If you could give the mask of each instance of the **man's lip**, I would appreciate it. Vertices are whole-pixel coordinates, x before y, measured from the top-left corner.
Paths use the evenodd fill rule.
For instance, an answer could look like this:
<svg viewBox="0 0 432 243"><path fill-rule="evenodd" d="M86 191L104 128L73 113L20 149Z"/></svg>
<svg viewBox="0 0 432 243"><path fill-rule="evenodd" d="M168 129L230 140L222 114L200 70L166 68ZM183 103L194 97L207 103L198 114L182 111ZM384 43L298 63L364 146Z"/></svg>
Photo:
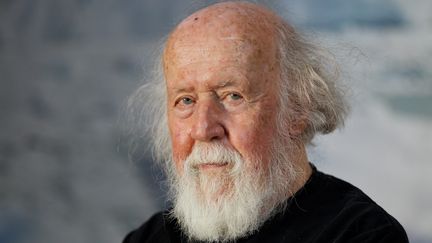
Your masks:
<svg viewBox="0 0 432 243"><path fill-rule="evenodd" d="M202 169L212 169L224 167L228 165L228 162L223 162L225 163L204 163L197 165L197 168Z"/></svg>

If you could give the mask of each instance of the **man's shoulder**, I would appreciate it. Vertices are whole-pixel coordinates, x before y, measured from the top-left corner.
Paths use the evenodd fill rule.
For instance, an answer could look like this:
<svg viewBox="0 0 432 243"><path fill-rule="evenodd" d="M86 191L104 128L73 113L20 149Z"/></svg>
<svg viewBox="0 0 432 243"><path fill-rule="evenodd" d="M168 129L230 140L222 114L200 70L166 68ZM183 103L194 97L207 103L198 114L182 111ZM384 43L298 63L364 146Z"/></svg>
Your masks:
<svg viewBox="0 0 432 243"><path fill-rule="evenodd" d="M135 243L156 242L170 242L169 237L166 226L167 226L167 212L159 212L155 214L148 220L138 228L130 232L124 239L123 243Z"/></svg>
<svg viewBox="0 0 432 243"><path fill-rule="evenodd" d="M334 176L315 169L313 174L302 190L305 190L298 193L305 198L310 199L315 199L312 204L320 203L325 205L330 204L334 206L335 210L342 209L348 207L368 207L368 208L380 211L385 212L378 204L359 188L344 180Z"/></svg>
<svg viewBox="0 0 432 243"><path fill-rule="evenodd" d="M379 218L390 223L396 220L389 214L363 191L350 183L344 180L328 174L318 171L317 172L315 178L315 190L319 191L315 197L317 197L320 204L335 208L333 209L338 212L338 215L342 214L345 212L357 212L361 215L371 213L371 212Z"/></svg>
<svg viewBox="0 0 432 243"><path fill-rule="evenodd" d="M363 191L351 184L343 180L327 174L317 171L311 182L309 195L313 202L306 202L311 213L324 217L322 223L324 223L320 229L318 236L326 238L327 236L333 238L338 237L345 240L361 242L408 242L405 231L399 222L368 196ZM340 240L339 242L344 242L344 240ZM382 239L382 241L377 240Z"/></svg>

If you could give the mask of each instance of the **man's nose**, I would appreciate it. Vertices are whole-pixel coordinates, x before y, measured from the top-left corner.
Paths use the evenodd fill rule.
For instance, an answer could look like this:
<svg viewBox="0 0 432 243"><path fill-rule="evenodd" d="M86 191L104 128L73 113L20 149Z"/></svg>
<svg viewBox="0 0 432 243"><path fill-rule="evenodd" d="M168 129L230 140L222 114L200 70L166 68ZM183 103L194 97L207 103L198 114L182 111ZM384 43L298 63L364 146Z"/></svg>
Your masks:
<svg viewBox="0 0 432 243"><path fill-rule="evenodd" d="M196 106L198 106L196 111L194 122L191 133L191 137L196 140L204 141L208 142L209 141L221 139L225 136L225 131L224 127L221 122L222 116L221 112L214 101L208 101L203 101Z"/></svg>

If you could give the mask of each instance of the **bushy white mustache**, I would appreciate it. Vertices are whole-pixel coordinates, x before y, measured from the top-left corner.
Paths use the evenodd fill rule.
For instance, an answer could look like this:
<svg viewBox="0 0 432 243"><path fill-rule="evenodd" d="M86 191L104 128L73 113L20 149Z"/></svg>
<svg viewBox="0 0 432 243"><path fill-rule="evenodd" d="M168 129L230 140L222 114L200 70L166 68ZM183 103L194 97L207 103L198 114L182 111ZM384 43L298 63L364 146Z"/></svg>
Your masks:
<svg viewBox="0 0 432 243"><path fill-rule="evenodd" d="M231 149L224 145L220 143L213 143L209 144L201 143L196 143L193 148L191 154L185 159L184 164L185 174L192 172L196 173L199 165L211 164L218 165L222 165L227 164L227 167L230 168L230 173L234 173L238 172L241 167L243 163L242 155L233 149Z"/></svg>

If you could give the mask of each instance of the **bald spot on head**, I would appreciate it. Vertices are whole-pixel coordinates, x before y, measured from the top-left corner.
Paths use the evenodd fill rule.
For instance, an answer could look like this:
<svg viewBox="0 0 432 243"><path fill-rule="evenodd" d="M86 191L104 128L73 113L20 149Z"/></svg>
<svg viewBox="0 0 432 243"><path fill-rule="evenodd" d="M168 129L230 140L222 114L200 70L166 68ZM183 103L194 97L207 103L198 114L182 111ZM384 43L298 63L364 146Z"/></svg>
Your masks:
<svg viewBox="0 0 432 243"><path fill-rule="evenodd" d="M241 2L225 2L212 5L194 13L182 21L170 35L165 48L163 57L165 77L170 75L170 66L199 63L202 56L208 53L215 62L223 62L226 54L236 55L239 61L247 59L250 62L255 62L260 65L266 63L265 69L274 69L278 64L277 41L276 26L282 22L279 16L267 9L256 4ZM217 52L214 51L215 49L222 50Z"/></svg>

